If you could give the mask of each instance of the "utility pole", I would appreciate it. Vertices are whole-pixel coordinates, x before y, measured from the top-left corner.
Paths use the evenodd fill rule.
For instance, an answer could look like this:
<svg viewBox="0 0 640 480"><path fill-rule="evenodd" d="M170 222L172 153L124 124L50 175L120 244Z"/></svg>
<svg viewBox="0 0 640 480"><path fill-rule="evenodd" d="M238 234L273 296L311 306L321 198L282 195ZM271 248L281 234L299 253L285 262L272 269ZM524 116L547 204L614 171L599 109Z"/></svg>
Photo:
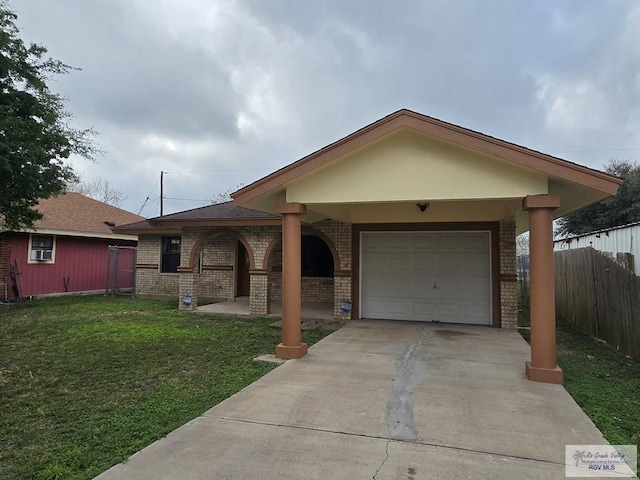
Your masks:
<svg viewBox="0 0 640 480"><path fill-rule="evenodd" d="M165 172L161 171L160 180L160 216L163 216L163 179L164 173Z"/></svg>

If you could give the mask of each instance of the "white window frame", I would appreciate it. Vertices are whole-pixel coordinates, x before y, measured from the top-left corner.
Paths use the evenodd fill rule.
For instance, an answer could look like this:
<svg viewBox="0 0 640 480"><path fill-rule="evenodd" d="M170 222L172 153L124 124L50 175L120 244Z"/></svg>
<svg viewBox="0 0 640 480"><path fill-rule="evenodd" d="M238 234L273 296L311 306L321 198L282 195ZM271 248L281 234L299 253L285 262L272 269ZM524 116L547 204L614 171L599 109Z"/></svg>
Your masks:
<svg viewBox="0 0 640 480"><path fill-rule="evenodd" d="M29 235L29 242L27 256L27 264L55 264L56 250L57 237L55 235L43 234L39 234L35 233ZM45 253L35 254L35 252L47 252L47 250L40 249L34 250L33 245L33 241L34 237L48 237L52 238L51 258L45 258L48 256ZM37 255L41 259L35 258Z"/></svg>

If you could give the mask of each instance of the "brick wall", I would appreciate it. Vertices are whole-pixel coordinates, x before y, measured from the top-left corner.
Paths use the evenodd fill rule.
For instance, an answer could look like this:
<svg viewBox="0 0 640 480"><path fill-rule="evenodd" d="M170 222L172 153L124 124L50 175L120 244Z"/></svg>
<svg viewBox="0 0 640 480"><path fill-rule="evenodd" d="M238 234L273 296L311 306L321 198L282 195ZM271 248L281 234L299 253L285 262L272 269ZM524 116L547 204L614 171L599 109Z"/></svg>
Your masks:
<svg viewBox="0 0 640 480"><path fill-rule="evenodd" d="M138 247L138 263L144 268L138 268L137 292L141 294L178 295L180 299L187 293L192 294L196 306L198 296L219 299L234 299L237 238L230 234L214 235L219 229L204 227L189 227L183 229L181 247L181 266L187 266L194 246L202 237L207 239L202 245L202 256L197 258L193 273L169 274L159 274L161 235L140 235ZM254 253L254 272L251 276L251 292L250 307L252 313L262 315L269 312L270 302L281 300L281 268L282 256L281 245L275 246L269 259L265 259L266 251L274 238L280 235L282 230L280 226L240 227L233 229L244 237ZM307 302L334 302L334 311L336 318L344 319L349 316L341 312L340 307L343 300L351 300L351 226L326 219L311 226L327 236L336 248L340 259L340 278L302 277L302 301Z"/></svg>
<svg viewBox="0 0 640 480"><path fill-rule="evenodd" d="M197 280L194 286L196 293L199 297L220 301L229 300L233 300L234 296L234 271L204 271L200 274L197 274Z"/></svg>
<svg viewBox="0 0 640 480"><path fill-rule="evenodd" d="M233 300L235 291L235 282L236 244L237 240L229 235L223 235L210 238L202 245L202 253L195 267L194 272L197 276L194 287L198 296L216 300Z"/></svg>
<svg viewBox="0 0 640 480"><path fill-rule="evenodd" d="M350 313L342 312L341 308L342 302L346 300L351 301L351 286L352 228L351 224L347 224L331 220L325 220L312 225L331 239L339 255L340 261L340 270L334 278L334 290L333 294L334 312L334 318L343 322L351 318Z"/></svg>
<svg viewBox="0 0 640 480"><path fill-rule="evenodd" d="M517 300L516 265L515 221L516 220L500 221L500 275L501 273L500 290L501 324L501 328L517 328L518 305Z"/></svg>
<svg viewBox="0 0 640 480"><path fill-rule="evenodd" d="M156 269L152 270L148 269L138 269L136 271L136 293L140 295L169 296L177 296L179 292L179 274L162 274Z"/></svg>
<svg viewBox="0 0 640 480"><path fill-rule="evenodd" d="M262 316L270 313L270 300L268 290L268 283L267 275L263 274L252 274L250 277L250 313L253 315L258 315Z"/></svg>
<svg viewBox="0 0 640 480"><path fill-rule="evenodd" d="M333 303L334 297L334 277L301 277L301 294L302 302L311 303ZM269 294L271 301L280 302L282 298L282 274L279 272L269 272Z"/></svg>
<svg viewBox="0 0 640 480"><path fill-rule="evenodd" d="M283 229L279 226L268 226L264 227L239 227L234 230L238 231L242 235L243 235L253 250L255 259L255 269L266 269L268 265L264 264L266 250L275 236L280 235Z"/></svg>
<svg viewBox="0 0 640 480"><path fill-rule="evenodd" d="M332 241L340 257L340 269L350 271L351 269L351 249L352 231L351 224L347 224L331 220L324 220L310 226L320 231L329 237Z"/></svg>
<svg viewBox="0 0 640 480"><path fill-rule="evenodd" d="M194 263L194 273L183 273L179 275L193 275L192 280L180 282L180 299L187 293L191 293L196 304L198 295L218 299L233 299L235 294L236 247L237 238L227 229L220 229L205 227L189 227L182 230L181 266L185 267L189 265L191 254L197 243L204 239L202 245L202 257ZM254 269L260 270L264 268L263 261L266 250L274 236L280 233L281 228L277 226L270 227L239 227L232 230L243 236L254 253ZM252 296L250 303L251 312L258 315L268 314L269 307L266 275L261 275L257 272L251 275ZM203 269L199 269L201 262Z"/></svg>
<svg viewBox="0 0 640 480"><path fill-rule="evenodd" d="M137 255L137 264L145 266L136 268L136 294L143 295L177 296L179 292L179 274L175 273L160 273L161 235L139 235Z"/></svg>

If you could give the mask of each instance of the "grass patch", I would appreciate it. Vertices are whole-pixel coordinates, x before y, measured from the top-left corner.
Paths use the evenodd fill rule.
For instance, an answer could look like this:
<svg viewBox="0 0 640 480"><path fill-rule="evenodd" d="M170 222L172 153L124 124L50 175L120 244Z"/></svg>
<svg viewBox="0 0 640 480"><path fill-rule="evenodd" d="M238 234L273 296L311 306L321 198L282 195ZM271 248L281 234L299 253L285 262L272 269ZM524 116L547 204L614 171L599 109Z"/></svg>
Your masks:
<svg viewBox="0 0 640 480"><path fill-rule="evenodd" d="M610 346L583 333L574 331L569 325L560 324L557 335L558 348L558 363L564 373L564 386L574 399L602 432L607 440L612 444L640 444L640 362L625 356Z"/></svg>
<svg viewBox="0 0 640 480"><path fill-rule="evenodd" d="M640 444L640 361L632 359L605 343L575 329L568 323L559 320L557 330L557 361L564 374L564 387L611 444L636 445ZM521 311L519 321L520 331L525 340L530 341L529 320L528 311ZM640 454L637 463L640 465Z"/></svg>
<svg viewBox="0 0 640 480"><path fill-rule="evenodd" d="M97 296L49 298L0 307L0 479L90 479L223 400L274 368L273 364L252 361L255 356L273 351L280 338L280 330L269 326L273 319L221 318L178 312L173 301ZM328 334L326 330L305 330L302 338L311 345Z"/></svg>

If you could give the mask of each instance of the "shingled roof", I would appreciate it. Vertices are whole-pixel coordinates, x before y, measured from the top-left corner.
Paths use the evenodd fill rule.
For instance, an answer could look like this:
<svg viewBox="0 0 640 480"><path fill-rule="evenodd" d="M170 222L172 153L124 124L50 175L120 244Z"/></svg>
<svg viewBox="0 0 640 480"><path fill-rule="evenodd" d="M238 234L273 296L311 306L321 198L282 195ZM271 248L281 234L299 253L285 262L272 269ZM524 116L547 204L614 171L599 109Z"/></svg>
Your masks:
<svg viewBox="0 0 640 480"><path fill-rule="evenodd" d="M123 233L152 231L156 229L168 229L186 224L204 226L232 226L251 225L280 224L280 217L276 215L260 212L236 206L233 201L205 206L162 216L114 228L115 232Z"/></svg>
<svg viewBox="0 0 640 480"><path fill-rule="evenodd" d="M199 219L211 220L216 219L277 219L279 216L256 211L241 207L236 206L232 200L224 203L215 204L184 211L149 219L150 222L161 221L175 221Z"/></svg>
<svg viewBox="0 0 640 480"><path fill-rule="evenodd" d="M111 224L117 226L142 221L144 217L90 198L78 193L67 193L62 195L40 200L36 208L44 217L33 225L38 230L52 230L79 233L90 233L96 236L113 235Z"/></svg>

